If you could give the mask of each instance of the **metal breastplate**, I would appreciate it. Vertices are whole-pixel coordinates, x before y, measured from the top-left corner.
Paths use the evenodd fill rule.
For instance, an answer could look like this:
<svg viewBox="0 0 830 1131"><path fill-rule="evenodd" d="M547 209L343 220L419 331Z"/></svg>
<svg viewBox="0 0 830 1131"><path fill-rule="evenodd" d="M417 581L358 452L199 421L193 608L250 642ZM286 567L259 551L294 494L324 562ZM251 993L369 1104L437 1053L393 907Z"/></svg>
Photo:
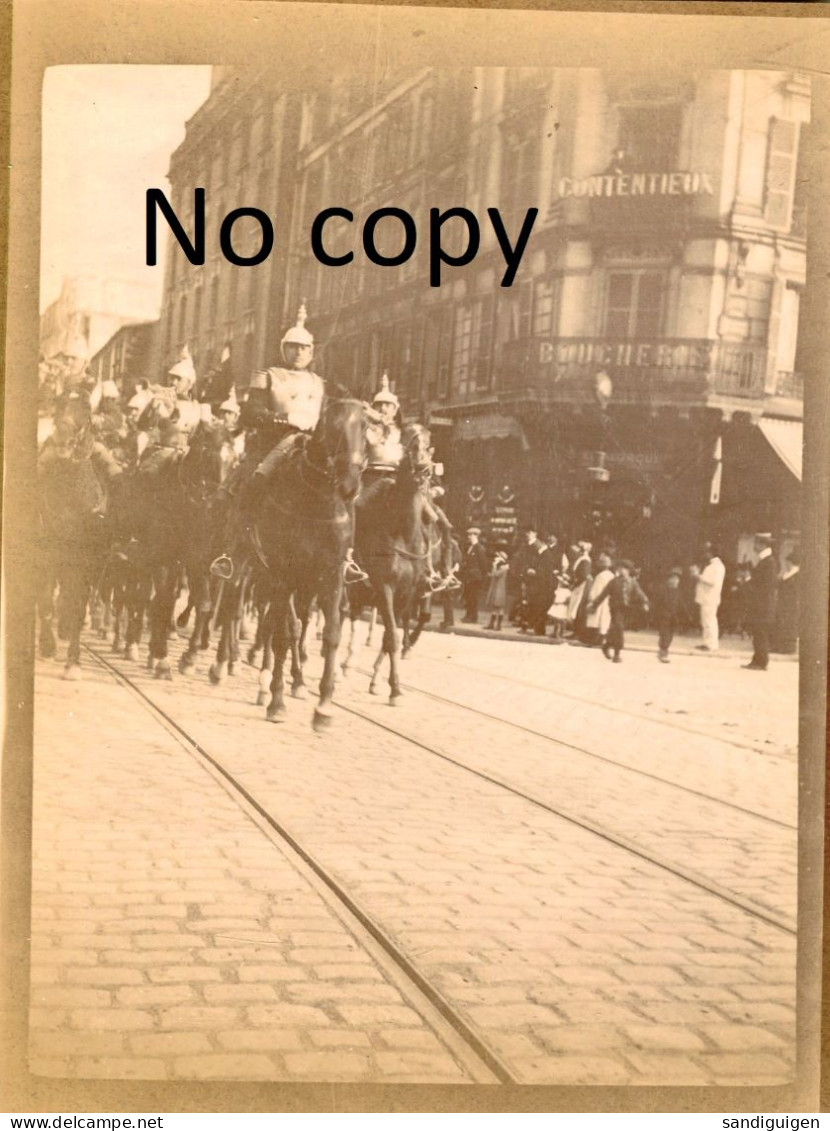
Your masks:
<svg viewBox="0 0 830 1131"><path fill-rule="evenodd" d="M322 379L316 374L307 370L291 370L275 367L267 371L269 397L270 407L274 413L284 418L289 425L302 431L312 431L319 421L324 395L324 385Z"/></svg>
<svg viewBox="0 0 830 1131"><path fill-rule="evenodd" d="M371 425L367 430L367 458L369 467L396 469L399 465L403 457L403 448L401 442L401 431L397 426Z"/></svg>

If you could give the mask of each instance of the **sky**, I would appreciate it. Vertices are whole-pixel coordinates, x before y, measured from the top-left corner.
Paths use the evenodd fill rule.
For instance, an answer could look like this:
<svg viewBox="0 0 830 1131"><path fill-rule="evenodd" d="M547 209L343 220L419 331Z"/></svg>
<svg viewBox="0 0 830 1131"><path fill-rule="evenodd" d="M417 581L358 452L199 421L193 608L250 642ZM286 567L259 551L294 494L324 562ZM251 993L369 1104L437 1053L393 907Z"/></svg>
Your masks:
<svg viewBox="0 0 830 1131"><path fill-rule="evenodd" d="M164 268L162 255L156 268L145 265L145 192L148 187L168 188L167 173L170 155L184 138L186 122L209 94L210 66L155 66L126 64L61 66L46 70L43 95L43 147L40 312L59 296L64 275L96 275L146 283L153 288L160 305Z"/></svg>

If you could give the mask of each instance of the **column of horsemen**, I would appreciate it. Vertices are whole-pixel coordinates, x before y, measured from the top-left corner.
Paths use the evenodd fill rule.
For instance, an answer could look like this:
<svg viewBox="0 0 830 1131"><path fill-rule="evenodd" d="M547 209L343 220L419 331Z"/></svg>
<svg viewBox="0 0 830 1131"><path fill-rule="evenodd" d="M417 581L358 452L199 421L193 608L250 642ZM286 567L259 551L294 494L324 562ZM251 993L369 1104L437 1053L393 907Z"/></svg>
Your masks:
<svg viewBox="0 0 830 1131"><path fill-rule="evenodd" d="M223 364L199 388L193 362L186 348L161 385L141 383L124 406L112 380L93 384L80 372L52 390L51 429L39 446L38 465L42 565L38 598L41 652L55 654L51 605L57 588L58 634L69 639L68 677L79 675L80 629L88 609L103 609L114 635L113 647L136 659L145 608L150 631L148 665L168 678L167 644L174 604L184 576L196 624L179 668L185 672L208 641L210 628L219 629L219 648L211 676L221 678L236 661L238 628L245 603L255 602L259 612L258 641L278 680L281 645L291 650L293 690L301 686L304 631L315 598L326 617L323 655L337 650L342 612L348 607L353 620L362 607L376 605L384 618L384 651L390 655L392 696L400 694L395 662L399 644L394 625L407 623L426 594L456 587L450 524L441 508L428 430L419 425L402 425L399 402L385 375L370 405L330 386L313 370L314 342L303 307L281 341L282 364L255 372L239 401Z"/></svg>

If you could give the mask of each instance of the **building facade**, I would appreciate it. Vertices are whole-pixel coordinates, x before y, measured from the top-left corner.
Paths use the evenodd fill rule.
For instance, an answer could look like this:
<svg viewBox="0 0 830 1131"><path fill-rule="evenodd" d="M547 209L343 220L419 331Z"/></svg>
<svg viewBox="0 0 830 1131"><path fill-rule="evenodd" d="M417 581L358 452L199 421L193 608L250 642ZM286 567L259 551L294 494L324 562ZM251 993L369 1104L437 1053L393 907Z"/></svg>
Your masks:
<svg viewBox="0 0 830 1131"><path fill-rule="evenodd" d="M44 310L40 320L40 352L46 360L62 356L76 357L88 362L122 326L145 322L158 318L158 298L154 287L132 281L84 276L65 278L60 296Z"/></svg>
<svg viewBox="0 0 830 1131"><path fill-rule="evenodd" d="M252 370L274 356L280 340L289 264L285 251L296 186L295 173L302 108L302 95L279 87L266 73L216 66L209 98L188 123L185 140L172 156L169 174L172 206L188 232L193 231L196 186L206 189L206 263L193 267L172 239L166 260L164 294L160 323L160 365L166 370L186 343L200 377L216 365L227 346L237 388L247 385ZM274 220L278 232L275 253L258 266L235 266L222 255L219 237L221 222L230 211L243 206L260 208ZM233 225L233 249L241 256L253 254L259 246L262 231L254 219L242 218Z"/></svg>
<svg viewBox="0 0 830 1131"><path fill-rule="evenodd" d="M206 323L191 315L200 273L172 248L165 305L169 357L187 339L209 354L231 335L239 357L239 375L276 359L279 338L301 299L307 303L323 375L367 397L387 372L408 416L429 422L445 472L450 518L483 525L491 543L510 542L525 521L569 539L607 540L652 568L693 558L703 537L717 538L726 557L736 560L746 552L752 530L771 527L783 541L797 536L803 382L798 354L798 307L805 279L805 213L799 168L809 129L809 86L799 73L718 71L667 78L588 69L480 68L451 72L424 69L373 84L338 73L311 94L274 90L256 76L224 71L171 165L171 180L183 203L208 176L210 200L220 153L228 207L254 203L254 185L279 231L274 256L256 269L214 263L218 285ZM443 268L441 287L429 286L428 212L433 209L468 208L481 222L480 251L468 266ZM369 263L360 244L365 216L384 206L403 209L414 218L419 238L415 253L395 268ZM530 207L539 212L514 283L503 288L505 260L486 210L496 206L513 243ZM355 257L342 267L324 266L310 252L312 218L334 206L351 210L355 222L336 217L325 226L328 253ZM402 225L389 217L375 228L377 250L392 258L402 250ZM450 218L441 232L445 249L458 256L467 242L464 221ZM222 278L242 271L235 292Z"/></svg>
<svg viewBox="0 0 830 1131"><path fill-rule="evenodd" d="M118 330L91 359L88 366L89 372L96 382L114 381L122 395L130 396L139 382L157 381L158 359L157 341L159 321L126 325Z"/></svg>

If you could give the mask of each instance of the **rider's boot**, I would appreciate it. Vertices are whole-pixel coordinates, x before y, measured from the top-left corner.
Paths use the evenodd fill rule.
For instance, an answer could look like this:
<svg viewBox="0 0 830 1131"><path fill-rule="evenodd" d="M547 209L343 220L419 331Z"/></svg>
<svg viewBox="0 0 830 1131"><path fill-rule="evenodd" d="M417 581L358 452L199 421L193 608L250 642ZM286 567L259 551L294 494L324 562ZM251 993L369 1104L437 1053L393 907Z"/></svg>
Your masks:
<svg viewBox="0 0 830 1131"><path fill-rule="evenodd" d="M229 540L230 544L227 552L222 554L211 563L210 573L224 580L230 580L241 566L249 547L250 532L261 502L266 492L268 477L256 470L241 487L238 495L237 512Z"/></svg>

